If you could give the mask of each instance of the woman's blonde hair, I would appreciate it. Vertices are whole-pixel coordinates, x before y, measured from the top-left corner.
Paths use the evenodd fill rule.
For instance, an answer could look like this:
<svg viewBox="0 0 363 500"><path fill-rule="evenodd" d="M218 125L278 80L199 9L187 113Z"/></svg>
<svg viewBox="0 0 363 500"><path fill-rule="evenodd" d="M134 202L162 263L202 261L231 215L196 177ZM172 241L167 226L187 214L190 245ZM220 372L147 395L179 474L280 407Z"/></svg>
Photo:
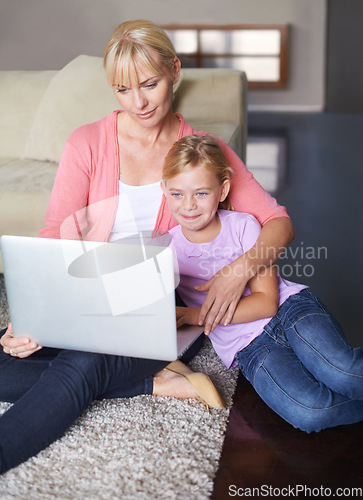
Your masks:
<svg viewBox="0 0 363 500"><path fill-rule="evenodd" d="M137 65L141 64L156 75L162 74L162 66L171 71L173 70L176 53L172 43L164 30L150 21L142 20L126 21L119 25L114 32L104 51L104 66L106 73L106 77L110 85L124 85L129 86L131 81L138 82L137 75ZM155 54L159 56L159 60L155 60Z"/></svg>
<svg viewBox="0 0 363 500"><path fill-rule="evenodd" d="M202 166L215 175L221 185L227 180L231 180L233 171L229 165L219 143L214 137L207 135L203 136L199 135L190 135L182 138L175 142L169 151L164 161L162 179L166 181L184 172L196 167ZM218 205L220 209L234 210L228 195L225 200Z"/></svg>

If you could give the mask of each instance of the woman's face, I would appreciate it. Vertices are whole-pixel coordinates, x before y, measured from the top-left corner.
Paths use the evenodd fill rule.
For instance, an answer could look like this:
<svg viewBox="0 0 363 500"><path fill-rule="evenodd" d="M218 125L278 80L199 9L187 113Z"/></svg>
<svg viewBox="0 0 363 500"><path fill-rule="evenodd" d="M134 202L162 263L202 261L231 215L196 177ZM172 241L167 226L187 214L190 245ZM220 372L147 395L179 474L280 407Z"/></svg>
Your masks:
<svg viewBox="0 0 363 500"><path fill-rule="evenodd" d="M178 80L180 71L180 61L175 57L173 72L160 65L162 73L157 75L140 63L137 67L137 81L131 81L128 86L124 85L114 85L113 87L120 105L135 122L144 127L150 127L158 125L166 117L172 112L173 89L173 85ZM157 60L157 54L154 59Z"/></svg>

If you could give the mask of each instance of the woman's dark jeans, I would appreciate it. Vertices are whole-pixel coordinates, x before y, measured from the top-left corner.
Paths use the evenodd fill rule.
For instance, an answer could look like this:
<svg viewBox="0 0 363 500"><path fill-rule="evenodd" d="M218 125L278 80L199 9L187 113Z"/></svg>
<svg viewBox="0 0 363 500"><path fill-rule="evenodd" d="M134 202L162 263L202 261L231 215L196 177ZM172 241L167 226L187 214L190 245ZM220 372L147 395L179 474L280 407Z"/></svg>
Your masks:
<svg viewBox="0 0 363 500"><path fill-rule="evenodd" d="M0 418L0 474L33 456L63 435L69 427L94 400L103 399L131 397L142 394L153 394L153 375L164 368L169 362L57 349L44 348L23 360L6 354L0 349L0 400L14 403ZM203 342L202 334L182 357L181 361L188 362L196 355ZM5 329L0 334L5 334Z"/></svg>

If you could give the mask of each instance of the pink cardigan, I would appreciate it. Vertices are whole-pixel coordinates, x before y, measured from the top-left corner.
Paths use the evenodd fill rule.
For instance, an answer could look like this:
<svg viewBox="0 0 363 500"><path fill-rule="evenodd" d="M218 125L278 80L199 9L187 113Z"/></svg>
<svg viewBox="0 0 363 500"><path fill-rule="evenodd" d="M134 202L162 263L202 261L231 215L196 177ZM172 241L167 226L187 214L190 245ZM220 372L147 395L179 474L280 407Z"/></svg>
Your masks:
<svg viewBox="0 0 363 500"><path fill-rule="evenodd" d="M119 160L117 134L117 114L121 111L114 111L112 114L96 122L82 126L74 131L67 141L60 161L46 216L46 225L39 233L39 237L75 239L79 238L96 241L107 241L115 219L118 203ZM287 215L285 208L279 205L258 183L244 165L240 158L229 148L225 142L220 140L221 146L234 173L230 198L236 211L252 213L263 226L270 219ZM176 222L171 216L164 196L163 196L156 222L155 230L164 232L175 226ZM178 138L192 134L207 135L202 131L196 131L178 114L181 123Z"/></svg>

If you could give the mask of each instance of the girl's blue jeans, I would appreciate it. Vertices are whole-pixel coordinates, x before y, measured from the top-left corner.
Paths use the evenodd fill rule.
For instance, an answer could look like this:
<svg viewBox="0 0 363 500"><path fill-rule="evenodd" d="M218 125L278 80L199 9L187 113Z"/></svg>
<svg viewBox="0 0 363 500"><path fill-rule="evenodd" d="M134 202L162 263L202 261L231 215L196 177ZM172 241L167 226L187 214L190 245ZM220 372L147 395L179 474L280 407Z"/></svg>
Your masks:
<svg viewBox="0 0 363 500"><path fill-rule="evenodd" d="M305 289L299 293L291 296L282 304L277 313L264 328L264 332L238 353L237 360L242 373L251 383L262 399L279 415L294 426L308 432L317 431L329 427L357 422L363 420L363 348L353 348L347 344L339 324L320 301Z"/></svg>
<svg viewBox="0 0 363 500"><path fill-rule="evenodd" d="M31 457L63 435L66 430L94 400L116 398L130 397L142 394L153 394L153 375L164 368L169 362L64 350L44 348L28 358L21 359L5 354L1 349L0 356L0 400L15 403L0 418L0 474ZM180 360L187 362L195 356L202 344L202 335L188 350Z"/></svg>

